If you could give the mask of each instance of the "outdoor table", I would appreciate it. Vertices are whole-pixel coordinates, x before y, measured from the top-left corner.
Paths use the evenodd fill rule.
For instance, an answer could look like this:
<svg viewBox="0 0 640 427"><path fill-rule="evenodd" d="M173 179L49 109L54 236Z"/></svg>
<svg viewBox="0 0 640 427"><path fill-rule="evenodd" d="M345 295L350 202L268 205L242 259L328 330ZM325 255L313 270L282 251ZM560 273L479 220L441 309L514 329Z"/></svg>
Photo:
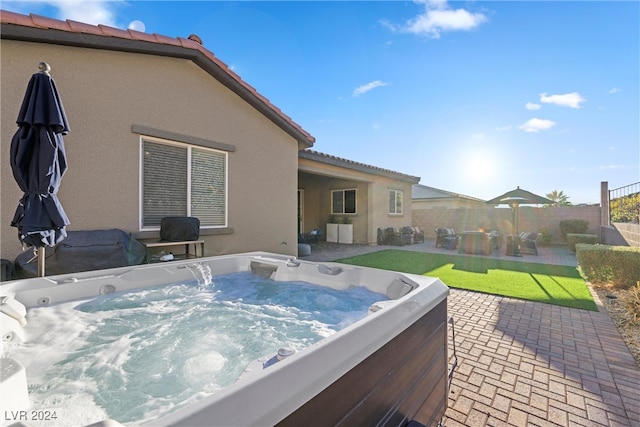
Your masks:
<svg viewBox="0 0 640 427"><path fill-rule="evenodd" d="M184 245L185 249L184 257L187 258L191 257L190 250L190 245L194 245L194 252L193 257L204 257L204 240L191 240L189 241L165 241L151 242L143 243L146 249L146 253L145 262L148 263L152 262L152 258L150 249L166 247L179 246Z"/></svg>

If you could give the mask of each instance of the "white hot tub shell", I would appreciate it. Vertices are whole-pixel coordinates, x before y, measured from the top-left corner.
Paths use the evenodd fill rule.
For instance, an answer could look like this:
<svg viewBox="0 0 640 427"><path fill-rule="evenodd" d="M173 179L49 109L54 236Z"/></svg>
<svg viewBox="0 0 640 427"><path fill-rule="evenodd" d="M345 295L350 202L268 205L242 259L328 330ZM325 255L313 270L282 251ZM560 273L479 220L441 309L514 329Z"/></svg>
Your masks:
<svg viewBox="0 0 640 427"><path fill-rule="evenodd" d="M386 295L390 300L373 304L367 317L302 350L267 369L240 379L230 386L197 402L149 423L154 426L180 426L323 425L405 425L412 420L424 425L437 425L446 410L448 389L447 376L447 324L446 301L449 290L439 279L334 263L315 263L272 253L255 252L198 259L199 264L209 267L214 276L243 271L253 271L277 281L302 281L338 289L361 286ZM29 318L29 309L110 293L194 280L192 269L186 267L194 261L171 262L6 282L0 286L0 323L2 341L24 340L23 328ZM3 357L0 361L0 413L26 415L23 419L12 419L28 426L30 406L27 390L27 374L19 360ZM96 425L119 425L116 420L105 420Z"/></svg>

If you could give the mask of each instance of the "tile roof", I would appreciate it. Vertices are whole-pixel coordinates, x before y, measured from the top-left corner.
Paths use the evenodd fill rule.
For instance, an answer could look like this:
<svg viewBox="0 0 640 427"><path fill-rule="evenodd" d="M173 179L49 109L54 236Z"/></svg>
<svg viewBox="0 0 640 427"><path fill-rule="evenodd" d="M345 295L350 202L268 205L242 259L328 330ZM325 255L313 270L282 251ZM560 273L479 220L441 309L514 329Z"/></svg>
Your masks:
<svg viewBox="0 0 640 427"><path fill-rule="evenodd" d="M398 179L416 184L420 181L420 177L418 177L378 167L361 163L346 159L312 150L307 149L299 151L299 158L301 158L318 161L326 164L330 164L364 172Z"/></svg>
<svg viewBox="0 0 640 427"><path fill-rule="evenodd" d="M310 147L314 144L315 138L252 87L244 81L223 62L201 44L191 38L173 38L157 34L149 34L133 30L123 30L103 25L93 25L71 20L62 21L33 14L25 15L0 9L1 38L19 40L52 43L67 45L178 57L190 59L200 66L268 117L300 142ZM64 33L54 34L45 30L54 30Z"/></svg>

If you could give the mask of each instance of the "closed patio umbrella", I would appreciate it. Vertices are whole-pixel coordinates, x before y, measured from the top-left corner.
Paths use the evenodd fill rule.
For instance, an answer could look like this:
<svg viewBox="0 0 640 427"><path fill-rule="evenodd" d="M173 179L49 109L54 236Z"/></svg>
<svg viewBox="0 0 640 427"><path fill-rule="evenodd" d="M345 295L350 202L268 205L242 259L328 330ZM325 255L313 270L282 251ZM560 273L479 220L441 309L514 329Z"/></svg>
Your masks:
<svg viewBox="0 0 640 427"><path fill-rule="evenodd" d="M14 178L24 194L18 205L11 225L18 228L18 236L24 247L34 247L38 255L38 276L44 276L45 247L55 245L66 237L66 227L69 221L57 196L62 177L68 168L62 135L68 134L69 127L62 103L54 81L49 74L50 66L42 61L39 65L40 71L32 76L28 84L24 99L17 118L18 130L12 138L10 150L10 160Z"/></svg>
<svg viewBox="0 0 640 427"><path fill-rule="evenodd" d="M551 204L554 202L549 199L519 188L519 185L516 189L509 191L486 202L487 204L494 205L506 204L512 207L513 227L513 236L518 236L518 209L521 204ZM519 250L510 249L510 252L508 247L508 254L518 256L520 255Z"/></svg>

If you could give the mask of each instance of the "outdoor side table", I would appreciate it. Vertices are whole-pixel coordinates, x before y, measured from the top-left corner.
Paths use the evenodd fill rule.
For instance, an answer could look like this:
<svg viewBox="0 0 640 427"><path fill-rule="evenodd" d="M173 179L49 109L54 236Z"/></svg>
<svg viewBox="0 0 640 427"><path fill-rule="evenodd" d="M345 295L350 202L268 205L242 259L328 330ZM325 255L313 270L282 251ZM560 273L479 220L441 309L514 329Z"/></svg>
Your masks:
<svg viewBox="0 0 640 427"><path fill-rule="evenodd" d="M143 243L146 249L145 262L149 264L152 260L151 253L151 249L178 246L184 246L185 251L184 255L185 259L187 258L194 257L196 258L204 256L204 248L205 240L191 240L189 241L163 241L151 242ZM194 249L193 256L190 252L190 246L193 245Z"/></svg>
<svg viewBox="0 0 640 427"><path fill-rule="evenodd" d="M448 237L444 237L444 242L443 247L446 249L451 250L455 250L457 246L458 240L458 238L453 236L446 236Z"/></svg>

